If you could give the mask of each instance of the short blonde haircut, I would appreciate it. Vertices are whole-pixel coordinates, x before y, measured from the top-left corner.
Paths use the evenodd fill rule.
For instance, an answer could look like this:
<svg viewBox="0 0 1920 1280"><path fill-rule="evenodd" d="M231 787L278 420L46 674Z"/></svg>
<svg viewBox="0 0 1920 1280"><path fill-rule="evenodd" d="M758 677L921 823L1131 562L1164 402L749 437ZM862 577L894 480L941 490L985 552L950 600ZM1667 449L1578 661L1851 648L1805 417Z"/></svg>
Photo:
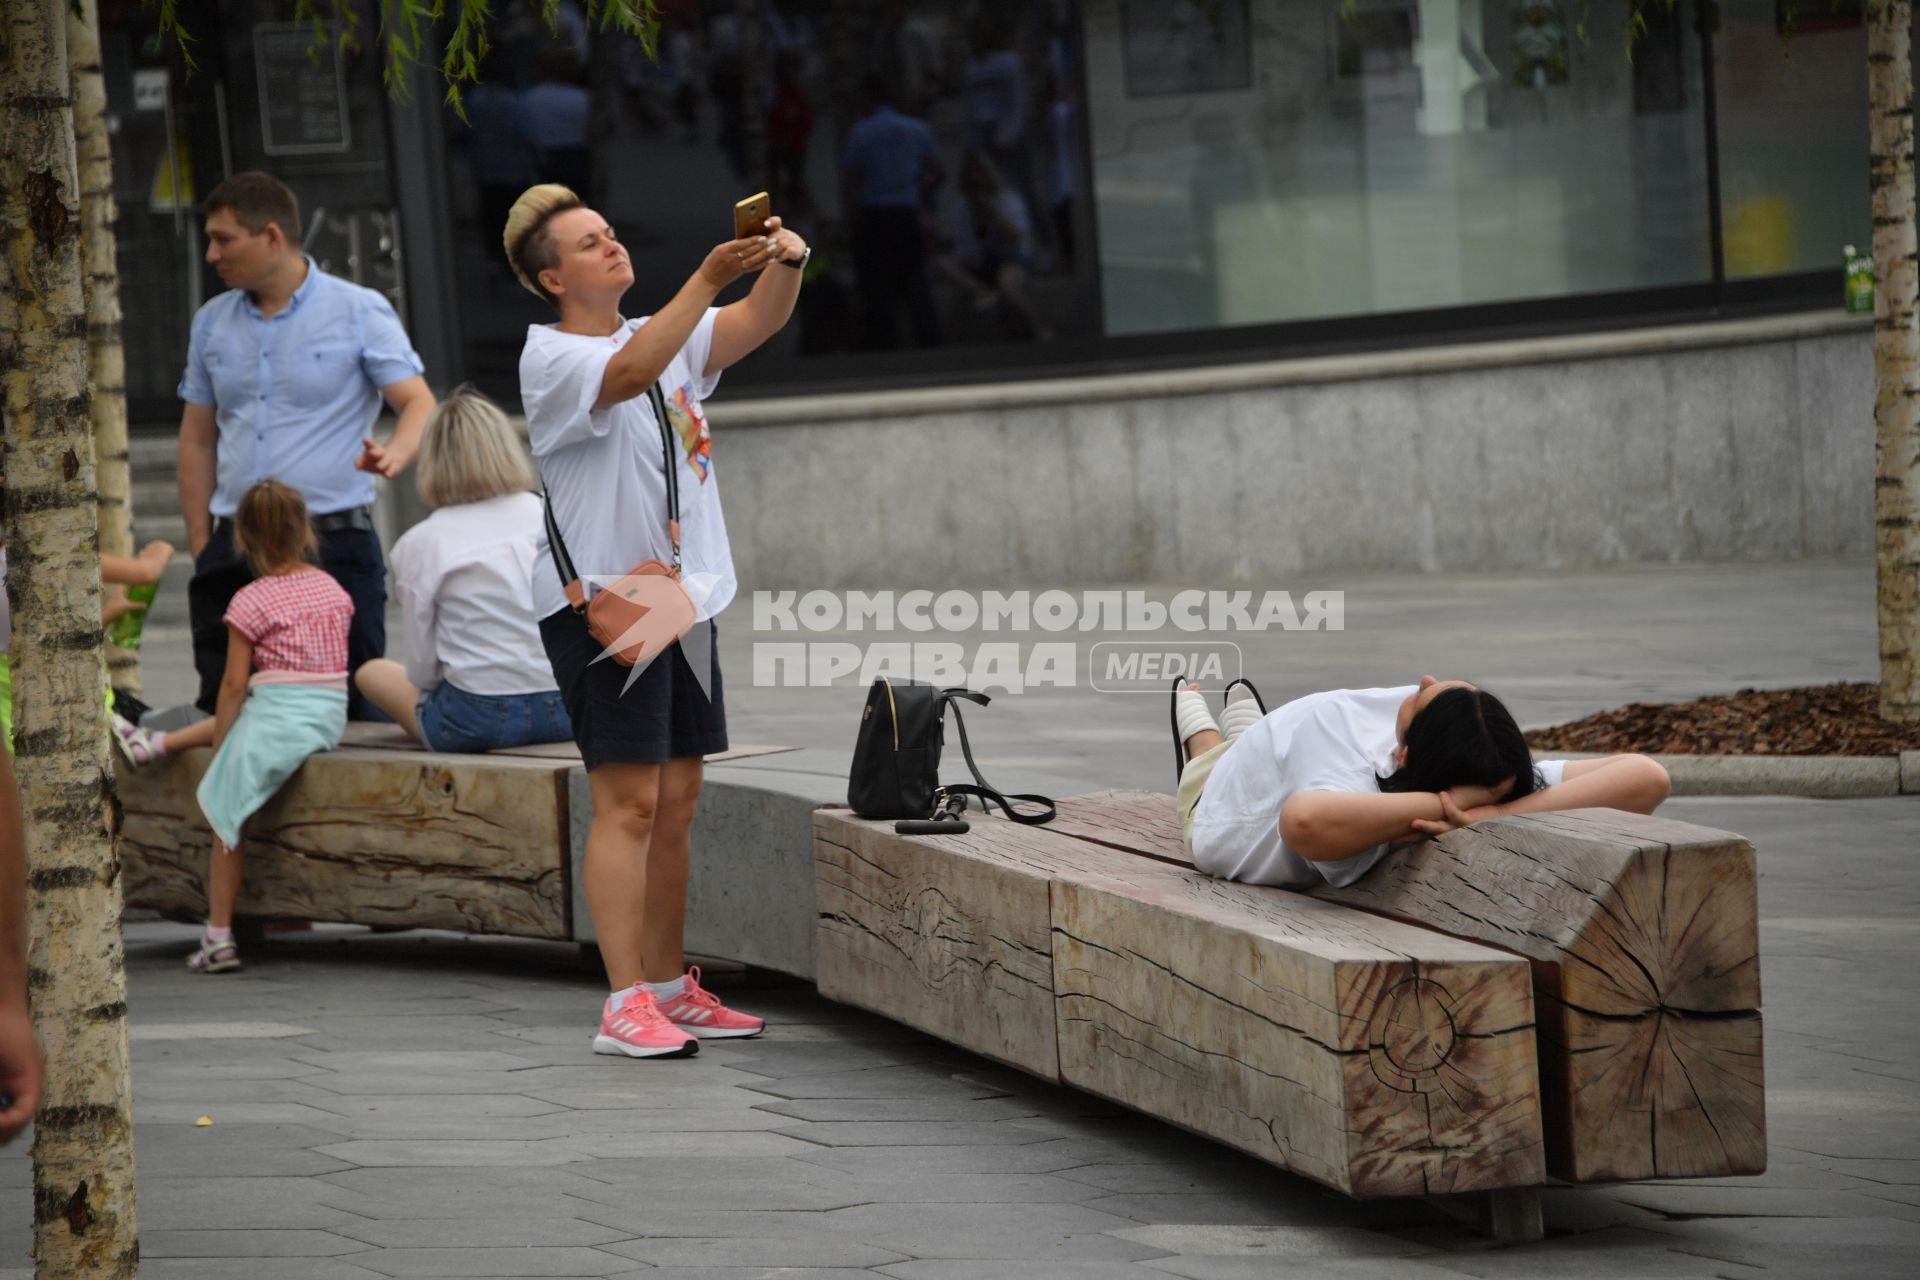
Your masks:
<svg viewBox="0 0 1920 1280"><path fill-rule="evenodd" d="M533 186L520 195L510 210L503 233L503 245L510 265L520 283L544 301L557 306L557 300L538 283L539 272L554 265L553 244L545 232L547 223L558 214L585 205L568 186L550 183Z"/></svg>
<svg viewBox="0 0 1920 1280"><path fill-rule="evenodd" d="M424 428L417 460L416 483L421 498L429 507L438 508L476 502L511 493L538 490L538 479L526 451L506 415L492 400L467 385L454 390L434 409Z"/></svg>

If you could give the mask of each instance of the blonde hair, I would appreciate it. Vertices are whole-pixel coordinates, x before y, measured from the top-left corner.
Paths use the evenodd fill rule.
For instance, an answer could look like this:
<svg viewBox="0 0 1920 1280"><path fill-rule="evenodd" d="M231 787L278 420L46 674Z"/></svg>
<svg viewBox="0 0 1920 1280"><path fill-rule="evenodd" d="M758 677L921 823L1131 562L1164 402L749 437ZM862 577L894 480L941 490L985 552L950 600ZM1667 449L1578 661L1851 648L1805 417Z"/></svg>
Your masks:
<svg viewBox="0 0 1920 1280"><path fill-rule="evenodd" d="M416 465L416 484L422 500L430 507L438 508L480 501L510 493L537 490L538 481L529 458L507 416L491 399L467 385L455 389L435 408L424 427Z"/></svg>
<svg viewBox="0 0 1920 1280"><path fill-rule="evenodd" d="M557 307L557 300L538 283L539 272L554 265L552 238L545 233L547 223L558 214L585 205L571 188L560 184L548 183L530 187L517 198L509 213L503 233L503 244L509 264L520 283L543 300Z"/></svg>
<svg viewBox="0 0 1920 1280"><path fill-rule="evenodd" d="M270 576L302 563L313 563L318 557L318 540L301 493L281 481L270 479L258 482L244 492L237 503L234 519L234 530L257 576Z"/></svg>

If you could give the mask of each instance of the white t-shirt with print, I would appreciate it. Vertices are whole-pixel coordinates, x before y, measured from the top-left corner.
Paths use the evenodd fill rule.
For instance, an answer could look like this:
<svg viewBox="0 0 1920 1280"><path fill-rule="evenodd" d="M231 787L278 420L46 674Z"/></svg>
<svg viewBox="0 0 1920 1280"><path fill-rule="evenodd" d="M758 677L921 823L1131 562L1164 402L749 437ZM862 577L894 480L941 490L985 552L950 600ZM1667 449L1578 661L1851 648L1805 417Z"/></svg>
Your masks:
<svg viewBox="0 0 1920 1280"><path fill-rule="evenodd" d="M1399 708L1418 688L1412 686L1320 692L1284 704L1253 725L1217 760L1193 814L1192 851L1196 867L1213 875L1240 882L1296 889L1353 884L1390 851L1386 843L1337 861L1312 861L1287 847L1280 836L1281 809L1291 795L1304 791L1355 793L1378 791L1378 779L1393 774ZM1543 786L1558 785L1564 778L1565 761L1536 762Z"/></svg>
<svg viewBox="0 0 1920 1280"><path fill-rule="evenodd" d="M650 317L628 321L610 337L567 334L553 325L530 325L520 364L521 388L531 447L573 565L591 592L649 559L671 564L663 449L649 394L644 393L603 410L594 410L608 361ZM701 402L715 390L720 374L706 375L717 309L709 308L660 379L675 440L681 518L683 582L704 619L716 615L733 599L737 585L711 454L711 441ZM543 529L535 551L532 604L539 619L569 607Z"/></svg>

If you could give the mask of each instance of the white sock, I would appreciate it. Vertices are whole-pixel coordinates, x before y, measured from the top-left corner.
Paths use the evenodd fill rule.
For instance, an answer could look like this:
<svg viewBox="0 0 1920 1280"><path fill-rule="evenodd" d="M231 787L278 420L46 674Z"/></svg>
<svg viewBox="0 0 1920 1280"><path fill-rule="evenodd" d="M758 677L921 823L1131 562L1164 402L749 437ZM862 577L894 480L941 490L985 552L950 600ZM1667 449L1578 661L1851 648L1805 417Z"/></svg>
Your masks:
<svg viewBox="0 0 1920 1280"><path fill-rule="evenodd" d="M217 942L229 941L232 936L231 926L225 927L217 927L207 924L205 931L206 940Z"/></svg>
<svg viewBox="0 0 1920 1280"><path fill-rule="evenodd" d="M665 983L641 983L650 990L656 999L663 1002L677 997L684 993L686 986L686 979L684 975Z"/></svg>
<svg viewBox="0 0 1920 1280"><path fill-rule="evenodd" d="M1201 693L1195 690L1182 690L1176 696L1176 727L1183 746L1198 733L1209 730L1218 731L1218 727L1211 714Z"/></svg>
<svg viewBox="0 0 1920 1280"><path fill-rule="evenodd" d="M1234 740L1264 716L1252 692L1244 686L1236 686L1229 694L1222 718L1222 732L1228 741Z"/></svg>
<svg viewBox="0 0 1920 1280"><path fill-rule="evenodd" d="M608 998L606 1008L610 1011L616 1008L629 996L636 993L643 984L635 984L635 985L615 991Z"/></svg>

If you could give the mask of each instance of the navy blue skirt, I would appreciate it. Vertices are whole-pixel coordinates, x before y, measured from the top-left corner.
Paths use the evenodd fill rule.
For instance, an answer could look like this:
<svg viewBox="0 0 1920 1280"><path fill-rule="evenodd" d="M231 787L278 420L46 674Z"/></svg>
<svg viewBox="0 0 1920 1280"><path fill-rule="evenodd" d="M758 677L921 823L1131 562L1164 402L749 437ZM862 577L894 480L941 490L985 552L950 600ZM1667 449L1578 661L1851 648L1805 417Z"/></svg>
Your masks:
<svg viewBox="0 0 1920 1280"><path fill-rule="evenodd" d="M653 763L717 753L728 749L722 681L718 658L717 631L711 621L705 623L712 637L709 693L702 690L679 643L655 659L623 693L631 669L611 660L595 662L602 648L589 634L585 619L571 609L563 609L540 620L540 633L584 763L589 771L603 763Z"/></svg>

